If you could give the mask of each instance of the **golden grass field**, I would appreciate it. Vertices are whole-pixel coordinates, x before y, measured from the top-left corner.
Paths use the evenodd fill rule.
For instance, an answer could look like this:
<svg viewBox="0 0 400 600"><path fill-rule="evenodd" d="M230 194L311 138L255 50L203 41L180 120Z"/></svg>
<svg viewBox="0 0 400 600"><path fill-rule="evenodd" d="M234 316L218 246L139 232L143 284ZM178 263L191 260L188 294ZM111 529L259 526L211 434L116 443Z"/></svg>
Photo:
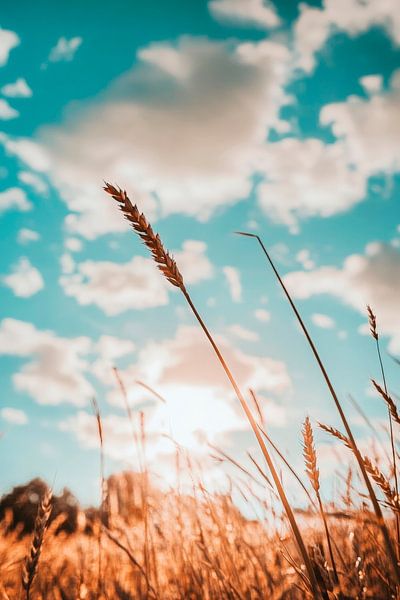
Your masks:
<svg viewBox="0 0 400 600"><path fill-rule="evenodd" d="M99 509L85 512L76 507L73 527L68 532L62 528L69 516L61 510L54 513L56 503L47 485L34 498L36 518L31 532L25 534L15 520L15 506L8 507L0 524L0 599L131 599L156 598L161 600L218 599L372 599L400 598L400 546L396 435L400 420L395 401L389 393L379 343L379 324L371 307L366 311L381 373L381 382L374 385L388 411L388 461L381 465L372 453L366 455L361 452L324 365L312 340L261 239L253 235L278 280L310 346L342 423L341 431L324 424L318 425L344 446L351 464L341 493L328 504L323 502L320 492L319 460L311 422L307 417L300 434L303 445L304 471L297 473L273 444L264 429L263 412L254 393L251 404L247 401L218 346L194 304L177 265L147 221L123 190L106 184L105 190L115 201L151 253L163 275L182 293L227 377L259 446L260 454L254 461L256 477L217 448L212 449L218 460L230 462L240 476L240 483L231 481L245 501L258 507L260 519L247 520L234 504L231 492L220 494L208 492L185 451L177 447L176 474L185 473L192 480L192 493L184 493L178 488L162 492L151 485L151 475L143 461L140 474L124 473L106 480L102 465L101 502ZM301 482L308 509L301 511L290 503L280 475L280 468ZM98 426L100 463L103 464L103 440L101 415L95 400L94 409ZM131 440L142 450L147 440L143 423ZM134 416L127 403L127 418L134 424Z"/></svg>

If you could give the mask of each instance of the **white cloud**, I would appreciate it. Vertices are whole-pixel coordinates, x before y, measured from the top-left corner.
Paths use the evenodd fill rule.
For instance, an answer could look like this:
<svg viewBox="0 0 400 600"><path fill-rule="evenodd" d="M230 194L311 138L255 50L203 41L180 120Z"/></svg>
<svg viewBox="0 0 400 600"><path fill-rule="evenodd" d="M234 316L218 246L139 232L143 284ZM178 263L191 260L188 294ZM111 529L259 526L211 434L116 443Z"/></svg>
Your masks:
<svg viewBox="0 0 400 600"><path fill-rule="evenodd" d="M324 314L318 313L314 313L311 317L312 322L317 326L324 329L331 329L335 327L335 321L329 316Z"/></svg>
<svg viewBox="0 0 400 600"><path fill-rule="evenodd" d="M382 91L383 79L382 75L376 74L374 75L367 75L360 78L360 82L363 87L367 93L372 94Z"/></svg>
<svg viewBox="0 0 400 600"><path fill-rule="evenodd" d="M112 202L100 190L103 177L125 187L149 216L183 213L206 221L218 207L231 205L250 194L255 158L269 128L277 123L279 109L286 100L283 88L288 73L289 51L282 45L268 41L256 43L213 42L204 38L196 39L184 37L175 44L157 43L138 51L138 64L113 84L101 98L90 104L74 109L61 127L48 127L40 132L38 138L53 159L49 174L71 212L66 223L70 231L91 238L112 231L125 231L126 227Z"/></svg>
<svg viewBox="0 0 400 600"><path fill-rule="evenodd" d="M400 170L400 153L398 141L400 137L400 71L393 74L388 92L374 94L366 98L352 96L343 102L324 106L320 113L320 121L323 126L331 126L337 141L326 144L315 138L302 139L287 138L274 143L267 144L259 154L258 172L265 175L265 179L258 189L259 204L269 218L286 224L294 232L298 231L300 219L316 216L327 217L347 211L366 198L368 178L377 174L391 174ZM311 269L311 263L302 253L297 259Z"/></svg>
<svg viewBox="0 0 400 600"><path fill-rule="evenodd" d="M88 365L83 358L90 350L90 339L83 337L69 339L56 336L52 331L40 331L30 323L9 318L0 322L0 354L30 359L13 376L13 383L17 390L28 394L40 404L56 405L62 402L67 402L82 407L93 394L93 389L82 373Z"/></svg>
<svg viewBox="0 0 400 600"><path fill-rule="evenodd" d="M255 341L259 340L259 334L256 332L244 327L239 324L231 324L227 329L228 333L239 339L246 341Z"/></svg>
<svg viewBox="0 0 400 600"><path fill-rule="evenodd" d="M35 192L39 194L47 194L48 190L48 187L46 183L40 176L35 173L27 171L21 171L18 173L18 177L21 182L34 189Z"/></svg>
<svg viewBox="0 0 400 600"><path fill-rule="evenodd" d="M26 414L23 410L12 408L14 407L5 407L0 410L0 415L3 420L16 425L24 425L28 423L28 418Z"/></svg>
<svg viewBox="0 0 400 600"><path fill-rule="evenodd" d="M0 67L5 65L8 61L10 51L20 43L20 39L16 33L12 31L3 29L0 28Z"/></svg>
<svg viewBox="0 0 400 600"><path fill-rule="evenodd" d="M186 284L194 284L204 280L210 279L214 273L214 267L206 255L207 246L203 241L189 240L183 242L181 251L173 251L173 255L175 258Z"/></svg>
<svg viewBox="0 0 400 600"><path fill-rule="evenodd" d="M355 309L367 320L366 313L366 305L370 304L378 316L378 328L381 333L390 337L389 348L391 352L400 353L400 322L398 316L398 300L400 292L400 251L390 245L376 243L367 245L364 255L355 254L346 258L342 267L324 266L308 272L293 272L286 275L285 282L295 298L305 299L315 295L328 294L336 297Z"/></svg>
<svg viewBox="0 0 400 600"><path fill-rule="evenodd" d="M366 178L374 174L383 172L390 173L400 170L400 151L398 141L400 137L400 69L392 77L389 90L385 93L375 94L367 99L352 96L344 102L327 105L321 111L320 118L322 125L331 125L334 135L338 138L342 139L345 146L349 164L355 165L358 171Z"/></svg>
<svg viewBox="0 0 400 600"><path fill-rule="evenodd" d="M366 177L353 167L349 160L345 145L340 142L326 144L315 138L301 139L287 138L266 146L263 152L263 158L259 166L260 170L265 172L266 179L258 188L259 204L270 219L287 224L293 232L297 232L299 219L315 216L328 217L347 210L363 199L366 191ZM290 172L290 178L286 175Z"/></svg>
<svg viewBox="0 0 400 600"><path fill-rule="evenodd" d="M10 120L15 118L19 116L19 112L16 110L11 106L10 105L7 100L3 99L0 98L0 119L3 120Z"/></svg>
<svg viewBox="0 0 400 600"><path fill-rule="evenodd" d="M17 238L18 243L23 244L23 245L32 242L39 241L40 237L39 233L34 230L27 228L22 228L18 231Z"/></svg>
<svg viewBox="0 0 400 600"><path fill-rule="evenodd" d="M214 18L222 23L235 24L254 27L263 29L267 29L278 26L280 21L276 13L275 9L272 5L261 0L211 0L208 4L209 11Z"/></svg>
<svg viewBox="0 0 400 600"><path fill-rule="evenodd" d="M28 200L25 192L21 188L13 187L0 193L0 214L8 210L16 209L20 211L27 211L31 210L32 206Z"/></svg>
<svg viewBox="0 0 400 600"><path fill-rule="evenodd" d="M242 288L240 274L237 268L230 266L226 266L222 269L225 276L229 289L231 297L234 302L241 302L242 298Z"/></svg>
<svg viewBox="0 0 400 600"><path fill-rule="evenodd" d="M82 43L82 37L75 37L68 39L62 36L57 42L56 46L51 50L49 57L49 62L71 61L74 57L76 52Z"/></svg>
<svg viewBox="0 0 400 600"><path fill-rule="evenodd" d="M117 338L113 336L102 335L94 346L94 350L98 355L98 357L91 366L90 370L97 378L101 382L106 385L110 385L115 387L116 381L112 368L116 366L116 362L122 357L126 357L126 355L131 355L135 350L135 344L129 340Z"/></svg>
<svg viewBox="0 0 400 600"><path fill-rule="evenodd" d="M378 2L374 0L323 0L321 8L310 7L306 4L300 4L300 15L295 25L295 45L298 56L298 65L306 71L311 71L315 65L315 53L324 47L331 34L341 30L351 36L359 35L374 26L382 26L395 44L400 45L400 16L397 0L382 0Z"/></svg>
<svg viewBox="0 0 400 600"><path fill-rule="evenodd" d="M1 92L8 97L32 97L32 91L24 78L18 78L14 83L10 83L5 85L1 88Z"/></svg>
<svg viewBox="0 0 400 600"><path fill-rule="evenodd" d="M8 154L15 156L22 162L35 171L44 172L50 168L50 158L49 154L44 147L31 139L25 138L13 138L0 131L0 141Z"/></svg>
<svg viewBox="0 0 400 600"><path fill-rule="evenodd" d="M76 265L74 260L70 254L66 252L62 254L60 258L60 262L61 270L63 274L70 274L74 272L75 268Z"/></svg>
<svg viewBox="0 0 400 600"><path fill-rule="evenodd" d="M60 282L66 294L76 298L81 305L95 304L109 315L115 315L127 310L152 308L168 304L168 292L171 288L155 265L153 259L136 256L130 261L126 263L118 263L107 261L85 261L76 265L70 255L64 256L63 261L63 271L65 275L61 277ZM182 249L173 253L182 272L186 283L191 284L196 284L213 276L214 269L206 254L207 247L205 243L193 240L187 240L182 244Z"/></svg>
<svg viewBox="0 0 400 600"><path fill-rule="evenodd" d="M83 246L82 241L77 238L68 238L65 242L65 248L71 252L79 252L81 251Z"/></svg>
<svg viewBox="0 0 400 600"><path fill-rule="evenodd" d="M39 292L44 286L43 278L39 270L30 263L29 259L25 257L21 257L19 261L12 269L11 273L3 277L2 280L5 285L12 289L13 293L18 297L27 298Z"/></svg>
<svg viewBox="0 0 400 600"><path fill-rule="evenodd" d="M167 284L151 259L139 256L135 256L131 261L121 264L108 261L86 261L77 264L77 270L73 273L61 277L60 282L66 295L73 297L82 305L95 304L108 315L115 315L128 310L152 308L168 304L168 289Z"/></svg>
<svg viewBox="0 0 400 600"><path fill-rule="evenodd" d="M267 322L270 320L271 316L270 312L264 309L257 309L254 311L254 315L256 319L263 322Z"/></svg>
<svg viewBox="0 0 400 600"><path fill-rule="evenodd" d="M111 369L116 359L132 353L136 347L130 340L122 339L113 336L103 335L95 342L87 337L67 338L58 336L52 331L38 329L31 323L10 318L0 321L0 355L13 356L26 359L25 363L12 377L15 388L30 395L37 403L45 405L56 405L66 403L84 407L95 392L86 375L91 374L106 385L115 384Z"/></svg>
<svg viewBox="0 0 400 600"><path fill-rule="evenodd" d="M307 249L301 249L296 255L296 260L302 265L304 269L309 270L315 267L315 263L311 258L311 254L309 250Z"/></svg>

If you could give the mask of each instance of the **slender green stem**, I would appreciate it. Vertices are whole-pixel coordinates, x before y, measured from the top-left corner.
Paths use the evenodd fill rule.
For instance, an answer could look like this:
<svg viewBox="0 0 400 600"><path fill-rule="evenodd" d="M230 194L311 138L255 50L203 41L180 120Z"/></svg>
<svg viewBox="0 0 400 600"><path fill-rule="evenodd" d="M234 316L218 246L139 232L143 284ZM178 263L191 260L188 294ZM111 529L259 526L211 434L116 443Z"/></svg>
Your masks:
<svg viewBox="0 0 400 600"><path fill-rule="evenodd" d="M302 318L289 293L266 248L261 238L257 235L245 232L238 232L239 234L256 239L261 247L293 311L309 344L329 390L340 416L346 431L355 457L357 461L368 491L385 543L387 552L393 567L393 569L397 584L400 584L400 570L395 551L391 540L390 535L385 523L382 512L372 485L367 473L360 453L354 437L336 393L314 343L304 323Z"/></svg>

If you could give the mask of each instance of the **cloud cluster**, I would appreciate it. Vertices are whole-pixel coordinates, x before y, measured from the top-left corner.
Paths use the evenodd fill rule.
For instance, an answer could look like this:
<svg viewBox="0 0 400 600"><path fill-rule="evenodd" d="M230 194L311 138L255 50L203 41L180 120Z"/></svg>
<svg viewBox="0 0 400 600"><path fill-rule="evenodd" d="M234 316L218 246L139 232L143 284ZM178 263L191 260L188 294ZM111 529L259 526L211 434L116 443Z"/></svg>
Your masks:
<svg viewBox="0 0 400 600"><path fill-rule="evenodd" d="M109 261L94 261L90 260L79 263L76 271L61 275L60 282L67 296L74 297L82 305L96 305L108 315L115 315L128 310L151 308L162 306L168 304L168 291L167 286L151 259L139 256L135 256L131 261L122 264ZM63 270L70 271L69 267Z"/></svg>
<svg viewBox="0 0 400 600"><path fill-rule="evenodd" d="M27 97L32 97L32 91L24 78L18 78L15 82L4 85L1 89L2 94L8 97L14 98L16 97L20 98Z"/></svg>
<svg viewBox="0 0 400 600"><path fill-rule="evenodd" d="M64 274L60 277L60 282L66 294L74 298L82 305L95 304L108 315L115 315L125 311L135 309L139 310L158 307L168 304L168 293L172 288L161 275L153 260L147 257L137 256L125 263L119 263L108 261L86 261L76 264L68 253L62 257L62 269ZM205 243L195 240L187 240L182 244L182 249L173 253L178 263L186 283L195 284L213 277L214 269L206 254L207 247Z"/></svg>
<svg viewBox="0 0 400 600"><path fill-rule="evenodd" d="M25 192L20 188L14 187L6 190L0 193L0 214L6 211L15 209L21 211L27 211L31 210L32 206L27 197Z"/></svg>
<svg viewBox="0 0 400 600"><path fill-rule="evenodd" d="M0 321L0 355L19 357L27 360L14 374L12 379L16 389L29 395L40 405L56 405L66 403L84 407L95 392L87 376L91 371L100 381L106 372L111 372L111 367L114 360L133 351L135 346L128 340L124 340L110 336L102 336L96 343L87 337L67 338L59 336L51 331L38 329L31 323L10 318Z"/></svg>
<svg viewBox="0 0 400 600"><path fill-rule="evenodd" d="M10 51L14 48L20 44L20 40L17 34L13 31L0 28L0 67L6 65L8 61Z"/></svg>
<svg viewBox="0 0 400 600"><path fill-rule="evenodd" d="M99 189L104 178L122 184L151 220L179 212L205 221L219 208L229 206L250 195L253 174L257 174L262 182L257 187L258 202L268 218L287 225L295 233L298 229L300 220L312 217L327 217L349 210L366 197L368 179L373 174L398 170L399 75L394 76L387 92L374 88L368 98L349 97L346 101L325 106L320 113L320 125L331 128L337 140L326 144L321 139L288 137L272 142L266 140L270 128L282 129L278 111L289 100L284 90L290 74L290 51L280 43L268 41L239 43L211 41L205 38L183 37L176 43L156 43L140 50L134 67L116 81L97 100L70 109L63 125L41 129L35 141L0 135L6 151L15 155L32 169L48 175L68 207L66 226L70 232L91 239L106 233L126 231L127 227L112 202ZM304 9L300 16L300 22L308 9Z"/></svg>
<svg viewBox="0 0 400 600"><path fill-rule="evenodd" d="M210 0L208 6L210 13L216 20L220 22L234 25L254 27L262 29L269 29L277 26L280 22L279 18L273 5L260 0L248 0L244 3L243 0Z"/></svg>
<svg viewBox="0 0 400 600"><path fill-rule="evenodd" d="M24 425L28 423L28 418L25 412L19 409L12 407L5 407L0 410L0 415L3 420L14 425Z"/></svg>
<svg viewBox="0 0 400 600"><path fill-rule="evenodd" d="M40 239L40 234L34 230L27 228L22 228L18 231L17 238L18 243L22 244L22 245L37 241Z"/></svg>
<svg viewBox="0 0 400 600"><path fill-rule="evenodd" d="M79 406L83 406L94 392L92 387L82 373L87 366L83 357L90 351L90 339L83 337L72 339L62 338L49 331L41 331L30 323L9 318L0 322L0 354L30 359L13 376L13 382L16 389L29 395L40 404L56 405L62 402L66 402Z"/></svg>
<svg viewBox="0 0 400 600"><path fill-rule="evenodd" d="M365 178L378 173L392 173L400 170L400 151L398 141L400 134L400 69L393 74L390 82L388 91L380 94L376 93L366 99L353 96L349 98L344 102L326 105L321 111L320 120L323 125L331 126L335 136L344 143L346 151L348 163L356 167L358 172Z"/></svg>
<svg viewBox="0 0 400 600"><path fill-rule="evenodd" d="M165 43L153 44L139 51L137 65L110 86L109 90L94 102L71 111L63 126L44 129L38 138L42 151L47 151L51 178L70 210L67 226L71 231L90 238L112 231L123 231L126 227L111 202L99 191L103 179L115 181L126 188L150 216L182 213L204 220L209 218L218 207L230 205L249 195L255 158L269 128L277 123L279 109L286 100L283 87L287 77L289 52L283 45L267 41L251 43L214 42L206 39L184 37L175 44Z"/></svg>
<svg viewBox="0 0 400 600"><path fill-rule="evenodd" d="M0 119L3 120L10 120L15 118L19 116L19 112L10 105L6 99L0 98Z"/></svg>
<svg viewBox="0 0 400 600"><path fill-rule="evenodd" d="M312 7L307 4L300 4L300 14L295 25L295 43L298 56L298 65L306 71L311 71L315 65L315 54L324 47L331 34L338 32L344 32L352 36L358 35L375 26L383 27L396 45L400 45L400 16L397 0L383 0L378 2L371 0L323 0L321 8Z"/></svg>
<svg viewBox="0 0 400 600"><path fill-rule="evenodd" d="M350 164L345 145L341 142L327 144L316 138L297 139L293 138L287 138L266 146L258 170L264 173L265 179L258 189L260 206L268 217L278 222L287 224L294 231L298 231L298 220L316 216L327 217L348 210L364 198L366 189L366 177Z"/></svg>
<svg viewBox="0 0 400 600"><path fill-rule="evenodd" d="M400 321L398 315L398 300L400 292L400 253L399 249L387 244L373 243L367 246L364 254L355 254L348 257L341 268L330 266L323 266L307 272L293 272L286 275L285 282L295 298L306 299L315 295L328 294L338 298L344 303L354 308L366 318L366 305L370 304L378 316L378 328L381 333L390 337L389 350L394 353L400 353Z"/></svg>
<svg viewBox="0 0 400 600"><path fill-rule="evenodd" d="M230 266L224 266L223 271L230 293L232 300L237 303L241 302L242 298L242 287L240 273L236 267Z"/></svg>
<svg viewBox="0 0 400 600"><path fill-rule="evenodd" d="M82 43L82 38L77 36L72 38L68 39L64 37L59 38L55 47L51 51L49 55L49 61L52 62L71 61L74 57L76 52Z"/></svg>
<svg viewBox="0 0 400 600"><path fill-rule="evenodd" d="M37 293L44 288L44 280L39 270L30 263L29 259L25 257L21 257L19 261L13 267L10 274L2 277L2 282L12 290L15 296L26 298L30 297Z"/></svg>

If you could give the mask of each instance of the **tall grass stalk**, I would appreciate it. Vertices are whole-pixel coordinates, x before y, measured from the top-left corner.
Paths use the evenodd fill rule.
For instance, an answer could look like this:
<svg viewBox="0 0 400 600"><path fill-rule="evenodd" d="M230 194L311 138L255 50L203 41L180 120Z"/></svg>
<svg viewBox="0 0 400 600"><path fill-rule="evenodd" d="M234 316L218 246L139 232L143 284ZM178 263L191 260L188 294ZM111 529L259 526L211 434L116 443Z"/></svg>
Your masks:
<svg viewBox="0 0 400 600"><path fill-rule="evenodd" d="M371 336L375 340L376 348L385 394L381 394L385 399L389 397L384 367L381 354L379 336L376 317L370 305L368 305L367 310ZM388 417L389 421L390 437L392 456L393 469L396 495L398 496L399 494L396 453L393 426L393 417L390 403L388 403ZM396 530L397 552L398 561L400 556L400 522L399 515L396 513ZM374 381L373 382L374 386L379 388Z"/></svg>
<svg viewBox="0 0 400 600"><path fill-rule="evenodd" d="M100 450L100 525L98 531L98 536L97 540L98 544L98 568L97 591L100 598L103 588L103 564L102 531L102 525L105 519L106 482L105 478L104 461L104 442L102 421L99 407L96 398L92 397L92 407L96 419Z"/></svg>
<svg viewBox="0 0 400 600"><path fill-rule="evenodd" d="M137 206L132 204L125 191L106 183L104 189L109 194L118 202L121 211L150 251L158 267L169 282L180 289L196 319L213 349L239 401L259 444L261 450L270 471L293 532L297 545L307 571L311 591L315 599L320 599L321 595L314 570L299 528L273 462L250 409L232 373L219 348L194 304L184 284L183 278L174 259L164 247L158 234L155 234L143 214L139 212Z"/></svg>
<svg viewBox="0 0 400 600"><path fill-rule="evenodd" d="M306 417L303 427L303 454L306 466L306 472L313 488L318 502L320 514L323 522L331 564L333 571L335 584L339 586L339 579L332 547L331 539L326 516L320 493L320 485L319 470L317 466L317 456L314 441L313 431L309 417Z"/></svg>
<svg viewBox="0 0 400 600"><path fill-rule="evenodd" d="M352 432L335 390L316 347L300 314L262 240L258 235L246 232L236 232L240 235L255 239L259 244L281 287L292 309L309 344L337 409L348 436L350 447L356 459L363 478L379 525L385 542L387 552L392 565L397 584L400 585L400 570L395 551L382 512L359 450Z"/></svg>

